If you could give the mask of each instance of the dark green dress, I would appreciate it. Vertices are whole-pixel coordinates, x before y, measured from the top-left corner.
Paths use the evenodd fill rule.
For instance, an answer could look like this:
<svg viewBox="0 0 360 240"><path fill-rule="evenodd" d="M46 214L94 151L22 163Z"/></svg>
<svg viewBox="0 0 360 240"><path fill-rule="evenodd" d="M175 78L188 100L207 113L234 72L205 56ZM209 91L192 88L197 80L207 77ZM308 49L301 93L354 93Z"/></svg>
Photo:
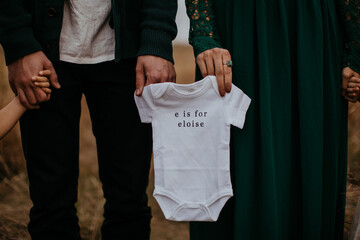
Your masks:
<svg viewBox="0 0 360 240"><path fill-rule="evenodd" d="M191 240L313 240L343 239L347 161L347 103L341 95L341 74L344 56L346 65L359 72L358 49L355 38L358 34L350 29L358 24L356 16L359 12L357 1L331 0L186 0L188 14L191 20L190 41L194 48L195 55L214 47L223 47L231 52L233 63L233 83L243 90L252 100L243 130L232 128L231 151L231 165L234 196L225 206L218 221L214 223L190 223ZM348 44L348 51L345 55L345 39Z"/></svg>

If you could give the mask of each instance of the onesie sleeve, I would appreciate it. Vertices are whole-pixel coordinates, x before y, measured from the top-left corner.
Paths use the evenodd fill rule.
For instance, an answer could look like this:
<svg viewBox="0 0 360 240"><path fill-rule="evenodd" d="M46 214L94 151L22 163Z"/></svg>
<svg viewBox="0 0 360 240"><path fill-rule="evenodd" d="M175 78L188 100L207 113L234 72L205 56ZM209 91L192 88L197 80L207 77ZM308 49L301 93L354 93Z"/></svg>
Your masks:
<svg viewBox="0 0 360 240"><path fill-rule="evenodd" d="M245 120L246 114L246 113L251 102L251 99L241 90L237 87L234 85L232 85L232 89L230 93L226 94L224 98L225 110L226 117L228 120L229 124L230 124L239 128L243 128Z"/></svg>
<svg viewBox="0 0 360 240"><path fill-rule="evenodd" d="M147 85L149 86L145 86L142 94L140 97L135 94L134 95L135 102L138 109L139 115L142 123L151 123L152 121L153 114L155 107L155 102L153 96L152 97L151 85Z"/></svg>

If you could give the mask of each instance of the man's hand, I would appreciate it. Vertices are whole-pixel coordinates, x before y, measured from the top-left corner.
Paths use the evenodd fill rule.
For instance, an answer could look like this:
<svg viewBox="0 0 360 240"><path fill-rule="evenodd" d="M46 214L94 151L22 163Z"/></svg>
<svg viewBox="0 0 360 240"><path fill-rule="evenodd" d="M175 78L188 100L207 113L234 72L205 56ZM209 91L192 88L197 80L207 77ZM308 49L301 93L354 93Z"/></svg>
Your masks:
<svg viewBox="0 0 360 240"><path fill-rule="evenodd" d="M155 83L168 82L176 82L176 75L174 65L169 61L160 57L149 55L146 55L137 57L136 74L136 95L140 97L143 91L144 86Z"/></svg>
<svg viewBox="0 0 360 240"><path fill-rule="evenodd" d="M36 86L32 80L32 77L38 75L39 72L43 70L50 70L51 72L49 79L50 83L54 88L59 89L60 87L55 70L52 65L52 64L42 51L39 51L25 56L12 63L8 67L9 81L13 92L18 94L20 101L22 105L29 109L35 109L40 108L36 105L40 102L45 102L48 98L47 94L39 87Z"/></svg>

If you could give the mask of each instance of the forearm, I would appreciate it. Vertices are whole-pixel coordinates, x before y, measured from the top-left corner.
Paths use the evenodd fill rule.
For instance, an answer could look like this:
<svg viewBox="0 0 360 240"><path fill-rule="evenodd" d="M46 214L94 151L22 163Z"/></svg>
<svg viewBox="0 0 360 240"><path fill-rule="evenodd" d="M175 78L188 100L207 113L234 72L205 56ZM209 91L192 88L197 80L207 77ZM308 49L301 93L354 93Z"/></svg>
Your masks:
<svg viewBox="0 0 360 240"><path fill-rule="evenodd" d="M17 96L6 106L2 109L0 111L0 139L2 139L14 126L27 109L21 104L18 96Z"/></svg>
<svg viewBox="0 0 360 240"><path fill-rule="evenodd" d="M176 37L177 31L175 20L177 9L177 0L144 0L142 12L143 18L141 25L141 45L137 56L148 55L152 55L160 57L173 62L172 49L172 40Z"/></svg>
<svg viewBox="0 0 360 240"><path fill-rule="evenodd" d="M213 9L213 0L186 0L185 2L187 10L187 14L190 20L189 43L193 46L194 50L195 58L201 53L209 49L216 48L222 48L222 46L216 32L216 23L214 14Z"/></svg>
<svg viewBox="0 0 360 240"><path fill-rule="evenodd" d="M360 7L360 2L356 0L336 0L339 8L339 13L341 20L342 26L344 30L346 45L347 46L344 58L344 67L349 67L357 72L360 72L360 15L358 14Z"/></svg>

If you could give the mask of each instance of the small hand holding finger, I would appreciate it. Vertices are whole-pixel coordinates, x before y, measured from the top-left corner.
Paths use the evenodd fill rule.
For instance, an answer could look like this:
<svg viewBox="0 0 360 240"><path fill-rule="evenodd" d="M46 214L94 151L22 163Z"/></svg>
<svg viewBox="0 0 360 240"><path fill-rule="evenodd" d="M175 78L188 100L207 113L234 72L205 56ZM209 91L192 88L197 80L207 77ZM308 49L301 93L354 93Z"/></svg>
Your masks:
<svg viewBox="0 0 360 240"><path fill-rule="evenodd" d="M49 81L47 77L34 76L33 78L32 76L32 80L35 86L38 87L44 87L49 88L50 86L50 85Z"/></svg>
<svg viewBox="0 0 360 240"><path fill-rule="evenodd" d="M38 51L27 55L9 64L8 69L9 81L13 91L18 94L21 104L29 109L35 109L39 108L38 103L45 101L49 98L48 94L42 90L41 85L42 87L44 78L39 78L37 79L40 84L38 88L35 83L32 79L32 76L37 75L40 77L47 77L48 74L51 79L51 75L55 76L56 74L49 59L45 55L42 51ZM43 71L44 76L38 73L41 71Z"/></svg>
<svg viewBox="0 0 360 240"><path fill-rule="evenodd" d="M51 71L49 70L43 70L39 72L39 76L34 76L33 75L32 80L34 84L37 89L34 89L34 90L39 97L38 98L39 103L47 101L51 98L50 97L51 92L49 79L51 75ZM42 94L45 93L46 95Z"/></svg>
<svg viewBox="0 0 360 240"><path fill-rule="evenodd" d="M41 76L44 76L48 78L50 77L52 72L51 71L46 69L47 70L43 70L39 72L40 77Z"/></svg>

